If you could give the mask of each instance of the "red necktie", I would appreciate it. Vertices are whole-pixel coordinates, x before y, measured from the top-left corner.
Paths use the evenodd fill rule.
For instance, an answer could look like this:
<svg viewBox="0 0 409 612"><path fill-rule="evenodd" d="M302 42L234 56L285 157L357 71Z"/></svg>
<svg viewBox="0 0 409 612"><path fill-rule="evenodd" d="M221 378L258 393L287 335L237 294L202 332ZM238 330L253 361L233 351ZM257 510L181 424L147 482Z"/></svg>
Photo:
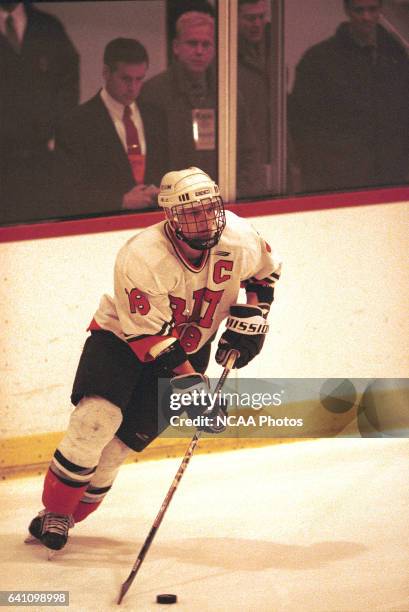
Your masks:
<svg viewBox="0 0 409 612"><path fill-rule="evenodd" d="M137 130L131 118L131 109L128 105L124 107L123 122L125 127L126 135L126 140L128 152L128 156L130 154L136 153L140 154L140 144Z"/></svg>
<svg viewBox="0 0 409 612"><path fill-rule="evenodd" d="M125 129L128 158L136 184L144 184L145 164L145 157L141 152L138 131L131 118L131 109L128 105L124 107L123 121Z"/></svg>

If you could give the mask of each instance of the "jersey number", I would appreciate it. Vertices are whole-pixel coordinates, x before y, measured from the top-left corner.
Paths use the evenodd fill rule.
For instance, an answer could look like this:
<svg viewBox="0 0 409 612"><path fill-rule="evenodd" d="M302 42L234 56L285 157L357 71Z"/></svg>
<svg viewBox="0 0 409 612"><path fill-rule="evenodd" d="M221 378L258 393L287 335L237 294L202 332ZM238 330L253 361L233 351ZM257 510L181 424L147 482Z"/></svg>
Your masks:
<svg viewBox="0 0 409 612"><path fill-rule="evenodd" d="M194 303L191 315L184 314L186 309L186 300L178 297L170 296L170 302L176 327L183 326L180 339L181 344L187 353L195 351L201 340L202 334L198 326L207 329L212 326L214 314L223 294L223 290L218 291L214 291L207 288L202 288L193 292L193 297ZM203 303L208 303L202 317L201 315ZM196 325L184 325L184 324L195 321Z"/></svg>
<svg viewBox="0 0 409 612"><path fill-rule="evenodd" d="M130 311L133 314L138 313L142 315L145 315L149 313L151 307L148 298L137 288L133 288L131 291L125 290L128 296Z"/></svg>

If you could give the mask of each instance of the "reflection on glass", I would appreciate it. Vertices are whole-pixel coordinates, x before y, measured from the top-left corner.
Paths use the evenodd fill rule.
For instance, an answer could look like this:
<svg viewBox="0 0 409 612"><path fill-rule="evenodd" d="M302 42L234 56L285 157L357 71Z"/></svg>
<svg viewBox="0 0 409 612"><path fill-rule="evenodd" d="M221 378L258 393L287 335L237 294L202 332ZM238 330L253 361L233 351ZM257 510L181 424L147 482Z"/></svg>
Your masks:
<svg viewBox="0 0 409 612"><path fill-rule="evenodd" d="M254 141L256 166L254 170L254 177L252 189L249 193L238 193L239 196L264 195L271 191L271 145L270 141L271 123L271 110L270 99L272 64L271 25L267 19L267 0L238 0L238 109L242 104L247 115ZM239 147L238 152L239 161L241 152Z"/></svg>
<svg viewBox="0 0 409 612"><path fill-rule="evenodd" d="M156 207L157 186L150 179L151 168L143 115L139 108L137 98L143 81L149 70L158 72L166 64L165 2L155 2L41 3L40 8L24 3L0 4L0 64L2 72L0 136L1 140L0 163L1 180L0 223L30 222L44 219L94 215ZM140 34L150 42L151 51L136 39ZM79 59L81 67L81 100L79 100Z"/></svg>
<svg viewBox="0 0 409 612"><path fill-rule="evenodd" d="M345 0L343 4L345 19L334 27L322 1L322 15L326 17L331 36L306 49L297 64L293 89L289 98L288 113L290 133L290 164L292 188L296 192L317 192L407 183L409 170L408 157L409 129L409 62L407 52L394 34L381 24L382 4L380 0Z"/></svg>
<svg viewBox="0 0 409 612"><path fill-rule="evenodd" d="M152 179L156 184L168 170L197 166L213 177L217 177L217 88L215 58L215 18L207 12L188 10L177 17L175 28L175 37L172 44L172 60L168 68L147 81L143 86L139 100L140 106L147 119L146 128L148 143L154 153L152 165Z"/></svg>
<svg viewBox="0 0 409 612"><path fill-rule="evenodd" d="M51 195L50 190L54 158L54 128L58 117L77 104L79 97L79 60L77 51L60 20L30 4L0 2L0 69L1 73L0 104L0 223L10 223L48 216Z"/></svg>
<svg viewBox="0 0 409 612"><path fill-rule="evenodd" d="M197 166L213 177L218 177L218 141L217 108L218 96L216 68L217 64L215 35L217 14L211 4L204 2L171 3L170 15L174 20L172 48L172 59L168 69L144 83L139 100L142 109L148 120L146 126L150 146L155 153L155 158L153 178L157 180L170 169L179 169L191 166ZM237 138L238 154L237 174L238 178L238 193L243 196L255 196L259 184L256 174L258 170L256 139L244 105L240 104L238 110Z"/></svg>
<svg viewBox="0 0 409 612"><path fill-rule="evenodd" d="M75 2L8 3L0 1L0 225L76 216L89 216L155 208L157 190L161 176L170 170L196 165L218 179L217 52L215 38L218 17L216 1L198 0ZM311 0L308 6L295 0L238 0L237 195L240 200L285 193L285 162L289 194L408 183L409 113L409 3L405 0L341 0L330 6L327 0ZM146 56L118 56L108 64L104 53L109 42L120 38L135 41L145 49ZM284 100L288 92L288 122L285 117ZM284 64L287 77L287 92L283 92ZM122 86L131 97L122 97ZM285 32L282 18L285 9Z"/></svg>
<svg viewBox="0 0 409 612"><path fill-rule="evenodd" d="M66 214L77 215L118 211L122 209L138 210L156 206L157 187L147 180L149 173L149 158L145 135L145 118L138 105L138 96L148 68L149 60L146 48L135 38L115 38L106 45L101 66L102 78L102 88L86 102L60 119L56 129L56 154L57 170L56 199Z"/></svg>

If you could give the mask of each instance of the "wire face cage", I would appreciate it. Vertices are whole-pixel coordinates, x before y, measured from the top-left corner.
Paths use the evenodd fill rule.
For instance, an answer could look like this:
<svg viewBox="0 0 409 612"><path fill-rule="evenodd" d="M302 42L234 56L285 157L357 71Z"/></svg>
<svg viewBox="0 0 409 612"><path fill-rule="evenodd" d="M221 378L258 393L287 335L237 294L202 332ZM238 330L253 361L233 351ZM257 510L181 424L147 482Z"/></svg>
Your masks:
<svg viewBox="0 0 409 612"><path fill-rule="evenodd" d="M211 248L217 244L224 229L226 224L225 212L222 197L216 196L202 199L174 206L166 211L177 236L193 248L203 250Z"/></svg>

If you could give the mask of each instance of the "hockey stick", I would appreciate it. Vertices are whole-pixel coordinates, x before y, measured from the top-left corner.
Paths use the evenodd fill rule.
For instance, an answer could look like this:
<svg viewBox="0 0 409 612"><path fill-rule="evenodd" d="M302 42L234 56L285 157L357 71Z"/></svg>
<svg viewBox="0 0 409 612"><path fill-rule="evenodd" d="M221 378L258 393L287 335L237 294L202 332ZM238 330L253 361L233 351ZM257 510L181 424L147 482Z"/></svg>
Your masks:
<svg viewBox="0 0 409 612"><path fill-rule="evenodd" d="M135 563L127 579L122 585L117 603L119 605L133 582L150 547L175 492L190 460L197 445L202 432L197 430L192 439L171 485L169 489L147 537L139 553ZM232 349L229 353L223 372L214 390L214 394L217 394L222 388L239 354L236 350Z"/></svg>

